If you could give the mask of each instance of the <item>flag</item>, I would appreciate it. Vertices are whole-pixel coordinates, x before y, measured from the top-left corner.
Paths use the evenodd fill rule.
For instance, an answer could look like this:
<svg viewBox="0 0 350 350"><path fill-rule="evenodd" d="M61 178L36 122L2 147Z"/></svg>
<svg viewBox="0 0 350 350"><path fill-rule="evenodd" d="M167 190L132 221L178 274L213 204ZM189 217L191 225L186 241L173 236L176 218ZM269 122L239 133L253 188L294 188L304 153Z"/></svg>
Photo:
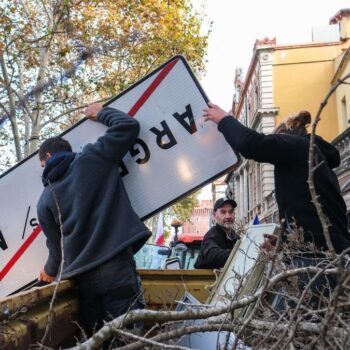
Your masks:
<svg viewBox="0 0 350 350"><path fill-rule="evenodd" d="M256 214L254 219L252 225L259 225L260 223L258 216L258 214Z"/></svg>
<svg viewBox="0 0 350 350"><path fill-rule="evenodd" d="M156 245L160 246L164 245L164 233L163 220L163 216L162 211L159 215L157 229L156 235L156 239L155 241Z"/></svg>

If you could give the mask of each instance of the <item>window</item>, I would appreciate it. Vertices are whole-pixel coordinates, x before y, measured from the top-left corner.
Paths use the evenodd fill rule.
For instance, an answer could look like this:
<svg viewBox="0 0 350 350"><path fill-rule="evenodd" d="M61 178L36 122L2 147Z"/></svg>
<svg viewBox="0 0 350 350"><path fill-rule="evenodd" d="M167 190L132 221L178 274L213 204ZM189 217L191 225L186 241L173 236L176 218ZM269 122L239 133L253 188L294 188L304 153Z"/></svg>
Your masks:
<svg viewBox="0 0 350 350"><path fill-rule="evenodd" d="M343 122L343 124L345 128L348 124L347 108L346 97L344 96L341 101L341 111Z"/></svg>
<svg viewBox="0 0 350 350"><path fill-rule="evenodd" d="M257 84L255 87L255 100L256 108L257 110L260 106L260 102L259 89Z"/></svg>
<svg viewBox="0 0 350 350"><path fill-rule="evenodd" d="M261 164L257 163L256 164L256 182L257 180L256 188L257 204L259 204L262 200L262 178L261 180L262 173Z"/></svg>

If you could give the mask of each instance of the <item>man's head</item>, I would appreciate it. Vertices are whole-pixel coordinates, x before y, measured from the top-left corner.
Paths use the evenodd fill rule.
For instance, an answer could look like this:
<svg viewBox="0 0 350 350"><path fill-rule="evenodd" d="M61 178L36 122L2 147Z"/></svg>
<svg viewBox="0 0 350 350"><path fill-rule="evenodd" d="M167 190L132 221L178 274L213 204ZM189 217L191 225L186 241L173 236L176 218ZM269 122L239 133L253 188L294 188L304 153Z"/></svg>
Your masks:
<svg viewBox="0 0 350 350"><path fill-rule="evenodd" d="M41 166L43 167L45 166L48 159L55 153L64 151L68 152L72 152L72 148L68 141L59 136L55 137L52 137L48 139L43 142L39 149L39 158Z"/></svg>
<svg viewBox="0 0 350 350"><path fill-rule="evenodd" d="M226 232L230 232L235 219L234 210L235 209L237 205L235 201L231 199L226 198L222 198L220 199L219 199L215 202L214 207L213 215L215 219L217 224L223 228Z"/></svg>

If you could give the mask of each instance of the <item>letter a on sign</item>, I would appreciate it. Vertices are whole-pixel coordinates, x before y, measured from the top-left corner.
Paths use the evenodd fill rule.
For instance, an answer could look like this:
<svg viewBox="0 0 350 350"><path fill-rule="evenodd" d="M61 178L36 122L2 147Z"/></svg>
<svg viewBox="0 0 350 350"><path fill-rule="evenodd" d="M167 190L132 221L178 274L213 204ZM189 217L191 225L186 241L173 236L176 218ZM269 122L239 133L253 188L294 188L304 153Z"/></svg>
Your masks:
<svg viewBox="0 0 350 350"><path fill-rule="evenodd" d="M177 55L110 101L105 105L124 111L139 121L141 129L136 143L123 159L121 167L123 175L122 179L133 207L140 218L146 219L185 196L232 169L237 162L237 157L212 122L203 123L202 110L207 104L208 99L184 58ZM1 233L0 266L0 297L6 296L34 280L45 263L48 255L45 238L34 214L35 210L27 218L28 208L35 208L42 189L41 177L42 171L36 153L8 171L0 177L0 229ZM85 144L94 142L107 130L104 125L88 120L83 120L62 134L71 143L74 151L81 152Z"/></svg>

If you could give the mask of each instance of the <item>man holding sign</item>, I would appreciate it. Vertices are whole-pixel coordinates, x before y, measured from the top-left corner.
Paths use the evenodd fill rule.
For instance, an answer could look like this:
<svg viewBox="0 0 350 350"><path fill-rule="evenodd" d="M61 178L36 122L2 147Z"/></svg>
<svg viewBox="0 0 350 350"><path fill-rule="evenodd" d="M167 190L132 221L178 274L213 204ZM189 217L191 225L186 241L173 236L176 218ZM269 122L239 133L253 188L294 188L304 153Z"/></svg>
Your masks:
<svg viewBox="0 0 350 350"><path fill-rule="evenodd" d="M235 118L216 105L210 103L203 111L204 120L209 120L218 124L218 128L232 148L237 150L247 159L252 159L258 162L266 162L274 165L274 176L276 197L282 228L284 232L283 239L287 240L288 235L296 233L296 229L302 229L303 237L301 247L291 252L291 265L295 268L313 266L323 267L330 263L327 251L339 254L350 248L350 235L347 229L346 206L341 194L338 181L333 169L340 165L339 151L333 146L319 136L315 135L314 166L313 174L314 188L323 212L323 218L328 226L328 233L324 233L322 222L311 197L308 181L309 170L308 166L309 162L310 136L306 128L311 122L311 114L307 111L302 111L298 114L287 119L285 123L280 124L274 134L264 135L246 127ZM309 306L314 309L318 309L322 304L322 299L329 296L336 283L332 276L328 277L323 274L315 274L303 273L298 276L298 284L300 292L309 287L313 295L309 300ZM266 234L263 248L270 251L276 243L276 238ZM285 304L283 300L279 304L283 309ZM295 307L293 302L290 306Z"/></svg>
<svg viewBox="0 0 350 350"><path fill-rule="evenodd" d="M151 217L162 209L171 205L183 197L217 178L238 165L238 158L213 125L204 124L200 113L207 103L207 97L183 56L175 56L108 102L108 107L124 111L140 123L140 132L135 141L119 165L120 172L123 183L134 212L143 220ZM7 209L0 212L0 298L20 289L31 282L45 263L43 258L47 251L44 236L33 209L38 202L42 186L40 179L41 172L34 154L0 176L0 207ZM101 123L94 123L89 120L83 120L64 132L64 138L68 140L74 151L80 152L84 145L94 142L106 132L106 126ZM89 174L83 174L81 178L86 179Z"/></svg>
<svg viewBox="0 0 350 350"><path fill-rule="evenodd" d="M85 109L86 118L105 124L108 128L103 136L94 143L86 145L80 153L73 153L69 143L60 137L50 138L43 143L39 151L40 163L44 167L43 177L44 190L38 202L38 219L47 239L47 246L49 250L49 256L39 279L50 282L58 275L62 260L62 278L73 278L78 285L81 316L81 320L89 337L92 333L95 327L100 328L109 314L114 318L130 309L145 307L141 287L133 256L142 246L151 234L133 210L121 179L118 166L124 156L134 144L140 129L137 120L118 110L94 104ZM63 243L63 248L61 248L61 238Z"/></svg>

